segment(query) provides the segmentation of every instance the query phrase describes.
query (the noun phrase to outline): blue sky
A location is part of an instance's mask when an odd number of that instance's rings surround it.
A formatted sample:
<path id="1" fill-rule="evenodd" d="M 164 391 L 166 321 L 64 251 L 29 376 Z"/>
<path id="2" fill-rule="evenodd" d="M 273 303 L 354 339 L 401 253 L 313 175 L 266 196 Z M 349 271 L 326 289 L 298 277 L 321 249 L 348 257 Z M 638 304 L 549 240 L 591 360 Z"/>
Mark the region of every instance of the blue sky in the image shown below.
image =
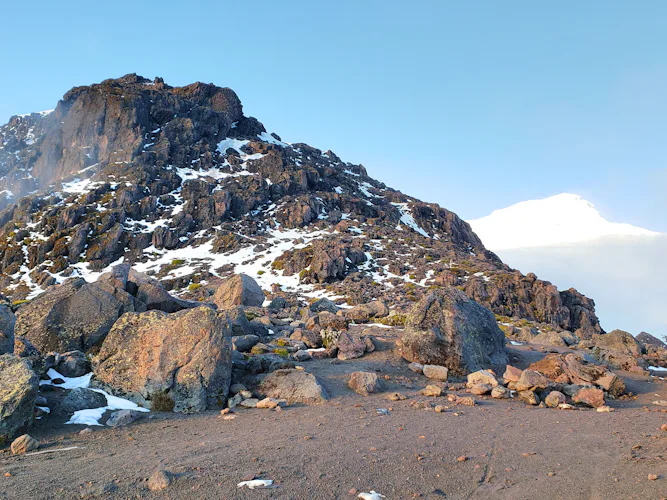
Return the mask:
<path id="1" fill-rule="evenodd" d="M 332 150 L 347 161 L 363 163 L 374 177 L 421 199 L 436 202 L 470 220 L 516 202 L 571 191 L 592 200 L 606 218 L 667 232 L 667 29 L 667 3 L 659 1 L 522 2 L 427 2 L 361 1 L 313 2 L 142 2 L 118 0 L 114 2 L 11 2 L 4 6 L 0 26 L 3 51 L 3 73 L 0 78 L 0 122 L 6 122 L 10 115 L 52 108 L 69 88 L 135 72 L 147 77 L 162 76 L 168 84 L 181 85 L 199 80 L 233 88 L 239 95 L 247 111 L 286 140 Z"/>

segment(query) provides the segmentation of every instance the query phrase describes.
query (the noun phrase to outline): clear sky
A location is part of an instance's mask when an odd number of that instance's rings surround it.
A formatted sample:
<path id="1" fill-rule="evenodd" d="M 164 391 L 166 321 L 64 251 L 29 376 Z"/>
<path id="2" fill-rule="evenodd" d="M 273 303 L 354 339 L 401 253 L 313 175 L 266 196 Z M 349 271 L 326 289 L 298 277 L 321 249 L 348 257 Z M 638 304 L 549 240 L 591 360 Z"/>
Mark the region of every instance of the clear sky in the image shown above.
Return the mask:
<path id="1" fill-rule="evenodd" d="M 147 77 L 162 76 L 171 86 L 203 81 L 233 88 L 239 95 L 247 112 L 287 140 L 332 150 L 347 161 L 363 163 L 373 177 L 418 198 L 439 203 L 469 220 L 516 202 L 566 192 L 578 193 L 596 204 L 605 218 L 667 232 L 667 1 L 470 2 L 361 0 L 328 2 L 224 1 L 58 1 L 7 2 L 0 18 L 0 38 L 3 46 L 0 80 L 0 122 L 5 123 L 10 115 L 52 108 L 69 88 L 135 72 Z"/>

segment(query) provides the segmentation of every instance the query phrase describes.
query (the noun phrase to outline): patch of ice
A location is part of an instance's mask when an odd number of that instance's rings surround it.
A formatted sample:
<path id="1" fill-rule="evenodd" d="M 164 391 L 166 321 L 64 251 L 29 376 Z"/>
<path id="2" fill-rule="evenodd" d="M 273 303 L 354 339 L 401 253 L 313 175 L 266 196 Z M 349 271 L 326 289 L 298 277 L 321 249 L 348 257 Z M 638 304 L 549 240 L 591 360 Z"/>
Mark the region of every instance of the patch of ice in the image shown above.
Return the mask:
<path id="1" fill-rule="evenodd" d="M 657 371 L 663 371 L 667 372 L 667 368 L 654 366 L 650 366 L 649 365 L 648 370 Z"/>
<path id="2" fill-rule="evenodd" d="M 524 345 L 523 343 L 511 340 L 510 343 L 512 345 L 517 346 Z"/>

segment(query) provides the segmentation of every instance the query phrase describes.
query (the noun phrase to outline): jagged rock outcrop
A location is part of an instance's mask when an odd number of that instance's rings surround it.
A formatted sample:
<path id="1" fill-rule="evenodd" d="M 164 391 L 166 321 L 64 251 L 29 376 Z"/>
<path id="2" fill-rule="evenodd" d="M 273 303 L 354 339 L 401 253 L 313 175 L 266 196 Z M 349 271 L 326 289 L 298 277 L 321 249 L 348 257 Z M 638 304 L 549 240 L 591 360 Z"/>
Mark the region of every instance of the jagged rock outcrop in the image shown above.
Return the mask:
<path id="1" fill-rule="evenodd" d="M 429 294 L 416 304 L 406 319 L 406 330 L 396 344 L 397 353 L 410 362 L 448 367 L 451 374 L 462 376 L 468 373 L 489 368 L 503 369 L 509 360 L 504 348 L 505 336 L 498 327 L 492 313 L 456 289 L 448 289 Z"/>
<path id="2" fill-rule="evenodd" d="M 509 268 L 485 247 L 466 222 L 439 205 L 423 203 L 370 178 L 364 166 L 344 162 L 331 151 L 323 151 L 301 143 L 288 144 L 266 130 L 258 120 L 244 115 L 240 100 L 232 90 L 202 83 L 173 88 L 158 78 L 152 81 L 133 74 L 68 91 L 53 112 L 16 117 L 0 129 L 0 290 L 15 299 L 33 298 L 52 284 L 104 270 L 118 261 L 140 265 L 151 277 L 130 279 L 112 276 L 110 293 L 129 311 L 141 311 L 140 301 L 148 308 L 172 312 L 191 306 L 167 295 L 167 290 L 177 290 L 179 297 L 207 301 L 221 278 L 249 272 L 265 292 L 325 289 L 355 306 L 379 299 L 403 313 L 434 288 L 458 287 L 469 297 L 502 316 L 523 318 L 573 332 L 583 339 L 602 332 L 591 300 L 572 289 L 561 292 L 549 283 Z M 133 281 L 140 290 L 125 289 Z"/>

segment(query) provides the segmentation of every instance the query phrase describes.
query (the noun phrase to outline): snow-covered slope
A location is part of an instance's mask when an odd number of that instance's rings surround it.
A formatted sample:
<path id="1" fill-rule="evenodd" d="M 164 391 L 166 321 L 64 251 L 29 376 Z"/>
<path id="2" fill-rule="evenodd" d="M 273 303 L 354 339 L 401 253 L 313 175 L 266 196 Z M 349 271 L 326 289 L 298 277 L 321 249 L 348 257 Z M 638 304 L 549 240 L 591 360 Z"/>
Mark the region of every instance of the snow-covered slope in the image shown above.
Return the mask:
<path id="1" fill-rule="evenodd" d="M 469 222 L 476 234 L 480 237 L 487 248 L 495 252 L 507 249 L 540 247 L 585 242 L 608 236 L 657 236 L 659 233 L 627 224 L 610 222 L 603 218 L 590 202 L 575 194 L 563 193 L 546 199 L 525 201 L 493 212 L 489 215 Z"/>

